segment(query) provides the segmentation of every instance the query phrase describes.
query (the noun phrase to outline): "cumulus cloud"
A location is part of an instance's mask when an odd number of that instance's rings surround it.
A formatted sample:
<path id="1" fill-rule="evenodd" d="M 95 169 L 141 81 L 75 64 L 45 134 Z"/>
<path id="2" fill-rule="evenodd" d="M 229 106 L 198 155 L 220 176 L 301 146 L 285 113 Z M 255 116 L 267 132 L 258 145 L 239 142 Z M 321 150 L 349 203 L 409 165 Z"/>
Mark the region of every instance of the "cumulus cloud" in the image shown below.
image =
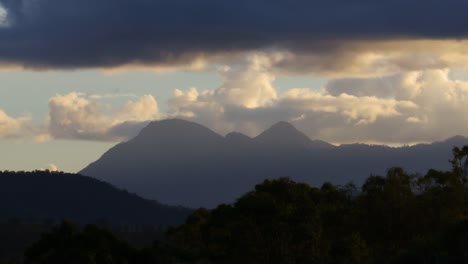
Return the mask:
<path id="1" fill-rule="evenodd" d="M 176 90 L 174 97 L 169 103 L 169 116 L 186 118 L 199 122 L 212 128 L 221 133 L 225 133 L 235 130 L 254 136 L 275 122 L 285 120 L 292 122 L 311 137 L 338 143 L 361 142 L 394 143 L 408 143 L 441 140 L 457 134 L 468 135 L 468 82 L 450 79 L 450 70 L 444 69 L 413 71 L 380 77 L 332 79 L 324 88 L 294 88 L 279 94 L 273 85 L 275 67 L 271 60 L 260 57 L 268 55 L 257 54 L 261 59 L 250 56 L 242 70 L 231 71 L 223 69 L 219 72 L 224 82 L 218 89 L 199 92 L 195 87 L 185 91 Z M 265 90 L 270 91 L 267 102 L 249 105 L 245 102 L 256 102 L 256 96 Z"/>
<path id="2" fill-rule="evenodd" d="M 252 135 L 269 125 L 280 120 L 305 120 L 307 113 L 335 114 L 343 117 L 346 124 L 361 125 L 374 123 L 377 119 L 402 115 L 403 111 L 412 111 L 418 107 L 410 101 L 381 98 L 376 96 L 357 96 L 345 94 L 333 95 L 324 90 L 300 89 L 291 89 L 279 96 L 273 84 L 275 76 L 272 72 L 272 68 L 279 57 L 272 58 L 262 53 L 257 53 L 247 57 L 244 65 L 233 70 L 229 68 L 223 68 L 219 71 L 224 84 L 214 90 L 199 92 L 195 87 L 185 91 L 176 90 L 173 99 L 169 101 L 169 116 L 193 119 L 224 133 L 234 130 L 244 131 Z"/>
<path id="3" fill-rule="evenodd" d="M 292 89 L 284 94 L 278 104 L 280 106 L 287 107 L 307 112 L 338 113 L 347 119 L 348 123 L 355 122 L 356 125 L 363 124 L 373 123 L 380 117 L 390 117 L 402 115 L 402 111 L 409 109 L 416 109 L 417 105 L 409 101 L 400 101 L 393 99 L 380 98 L 373 96 L 355 96 L 344 93 L 337 96 L 330 95 L 326 92 L 318 92 L 307 89 Z"/>
<path id="4" fill-rule="evenodd" d="M 274 56 L 266 56 L 262 54 L 253 53 L 246 57 L 246 62 L 234 66 L 221 68 L 220 76 L 223 81 L 223 85 L 214 91 L 213 95 L 217 101 L 225 104 L 243 106 L 247 108 L 255 108 L 269 104 L 273 100 L 277 97 L 276 89 L 273 87 L 272 83 L 275 79 L 275 77 L 270 71 L 272 64 L 276 61 L 281 59 L 281 54 Z"/>
<path id="5" fill-rule="evenodd" d="M 277 65 L 281 70 L 301 72 L 316 72 L 331 74 L 367 74 L 373 69 L 383 72 L 406 68 L 416 70 L 437 65 L 457 64 L 461 61 L 450 51 L 453 45 L 466 50 L 454 40 L 466 39 L 468 32 L 465 21 L 468 1 L 446 0 L 427 1 L 423 4 L 401 0 L 363 1 L 294 1 L 278 0 L 274 1 L 252 0 L 226 1 L 205 0 L 191 1 L 153 0 L 0 0 L 0 4 L 7 10 L 8 27 L 0 28 L 0 62 L 9 65 L 19 65 L 31 68 L 79 68 L 92 67 L 117 68 L 122 66 L 155 65 L 161 69 L 177 67 L 198 69 L 206 67 L 207 62 L 240 53 L 266 49 L 281 50 L 293 55 Z M 424 52 L 439 49 L 438 55 L 426 57 Z M 452 39 L 450 47 L 441 48 L 449 42 L 441 39 Z M 436 41 L 429 45 L 427 41 Z M 412 49 L 404 53 L 406 48 Z"/>
<path id="6" fill-rule="evenodd" d="M 270 72 L 272 65 L 278 58 L 268 56 L 262 53 L 253 53 L 245 57 L 244 61 L 238 63 L 230 66 L 219 67 L 219 74 L 223 82 L 221 86 L 214 90 L 204 91 L 200 92 L 193 87 L 185 91 L 179 90 L 175 90 L 174 96 L 169 102 L 169 109 L 168 116 L 173 117 L 194 118 L 198 118 L 198 121 L 220 131 L 225 132 L 236 127 L 227 123 L 224 117 L 228 108 L 253 109 L 270 105 L 277 99 L 277 92 L 272 83 L 275 79 L 275 75 Z"/>
<path id="7" fill-rule="evenodd" d="M 86 97 L 82 94 L 74 92 L 64 95 L 59 95 L 52 97 L 49 101 L 49 122 L 48 131 L 53 138 L 72 139 L 100 140 L 109 141 L 125 140 L 132 136 L 148 122 L 159 117 L 159 112 L 157 103 L 153 96 L 149 95 L 142 96 L 136 101 L 129 101 L 120 110 L 113 110 L 108 106 L 99 102 Z"/>
<path id="8" fill-rule="evenodd" d="M 354 108 L 359 109 L 360 105 L 368 110 L 362 113 L 370 113 L 364 115 L 366 122 L 351 123 L 347 122 L 346 115 L 319 115 L 315 112 L 305 112 L 306 118 L 297 122 L 297 126 L 305 130 L 311 136 L 337 142 L 371 141 L 385 143 L 399 143 L 428 142 L 445 139 L 455 135 L 468 135 L 468 86 L 468 82 L 450 79 L 450 71 L 447 69 L 410 72 L 379 78 L 367 78 L 336 80 L 330 81 L 325 91 L 335 98 L 344 97 L 354 97 L 359 103 Z M 375 100 L 377 108 L 373 107 L 367 100 L 369 97 Z M 374 113 L 380 114 L 374 117 Z"/>
<path id="9" fill-rule="evenodd" d="M 31 118 L 29 117 L 24 117 L 14 118 L 10 116 L 2 110 L 0 108 L 0 138 L 13 138 L 21 136 L 26 131 L 24 131 L 27 125 L 31 120 Z"/>

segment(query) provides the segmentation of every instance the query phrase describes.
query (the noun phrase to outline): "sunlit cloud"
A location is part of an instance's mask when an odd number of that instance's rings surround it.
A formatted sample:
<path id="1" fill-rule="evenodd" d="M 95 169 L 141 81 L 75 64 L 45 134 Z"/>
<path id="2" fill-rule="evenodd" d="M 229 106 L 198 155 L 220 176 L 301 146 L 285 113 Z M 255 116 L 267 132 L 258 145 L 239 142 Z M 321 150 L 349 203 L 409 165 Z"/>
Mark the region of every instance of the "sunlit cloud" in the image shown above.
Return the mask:
<path id="1" fill-rule="evenodd" d="M 49 101 L 48 133 L 54 138 L 63 139 L 80 139 L 91 140 L 112 141 L 127 140 L 133 136 L 150 121 L 158 119 L 160 114 L 157 103 L 153 96 L 149 95 L 142 96 L 135 101 L 129 101 L 119 109 L 112 109 L 111 106 L 103 104 L 95 100 L 86 97 L 79 93 L 74 92 L 64 95 L 59 95 L 52 97 Z"/>
<path id="2" fill-rule="evenodd" d="M 468 90 L 468 82 L 461 80 L 451 79 L 449 69 L 430 69 L 402 72 L 375 77 L 345 78 L 331 79 L 325 87 L 292 88 L 280 93 L 273 83 L 275 76 L 275 65 L 267 58 L 252 60 L 253 56 L 248 56 L 242 71 L 229 72 L 231 78 L 225 78 L 226 70 L 219 70 L 224 83 L 216 89 L 200 91 L 194 87 L 187 90 L 176 90 L 173 99 L 169 101 L 169 109 L 168 116 L 187 118 L 201 123 L 221 133 L 227 133 L 234 130 L 243 132 L 253 136 L 275 122 L 285 120 L 293 122 L 311 137 L 338 143 L 362 142 L 399 143 L 425 142 L 445 139 L 456 134 L 468 135 Z M 265 103 L 249 105 L 244 102 L 256 101 L 257 96 L 264 90 L 271 90 L 270 96 L 260 96 L 266 99 Z M 236 93 L 230 93 L 226 87 L 234 87 Z M 268 56 L 268 54 L 260 53 L 255 56 Z M 234 95 L 227 98 L 218 95 Z M 256 78 L 263 81 L 257 83 Z"/>
<path id="3" fill-rule="evenodd" d="M 8 115 L 7 113 L 0 109 L 0 138 L 16 138 L 20 137 L 24 134 L 24 130 L 27 124 L 31 122 L 31 117 L 26 116 L 15 118 Z"/>

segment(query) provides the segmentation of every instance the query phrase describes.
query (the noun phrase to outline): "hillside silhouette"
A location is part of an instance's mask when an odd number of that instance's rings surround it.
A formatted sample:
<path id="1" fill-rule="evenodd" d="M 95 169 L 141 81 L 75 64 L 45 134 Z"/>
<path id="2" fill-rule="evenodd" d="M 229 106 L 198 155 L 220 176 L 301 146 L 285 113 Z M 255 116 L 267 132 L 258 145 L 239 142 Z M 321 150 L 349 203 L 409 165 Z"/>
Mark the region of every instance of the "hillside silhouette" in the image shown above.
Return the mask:
<path id="1" fill-rule="evenodd" d="M 47 220 L 56 220 L 68 219 L 78 223 L 95 223 L 99 221 L 106 221 L 113 225 L 131 224 L 171 225 L 181 223 L 191 211 L 183 208 L 166 206 L 154 201 L 147 200 L 126 191 L 120 190 L 107 183 L 92 178 L 74 174 L 47 171 L 19 172 L 0 171 L 0 220 L 8 221 L 10 219 L 28 219 L 40 221 Z"/>
<path id="2" fill-rule="evenodd" d="M 211 208 L 220 203 L 229 203 L 235 201 L 236 197 L 250 190 L 257 183 L 267 178 L 289 177 L 293 180 L 319 186 L 325 182 L 342 185 L 352 181 L 356 184 L 362 184 L 367 177 L 373 174 L 383 174 L 388 167 L 400 166 L 411 173 L 415 172 L 426 173 L 430 168 L 445 170 L 449 168 L 447 161 L 451 156 L 452 146 L 468 144 L 468 138 L 457 136 L 441 142 L 400 147 L 359 144 L 348 144 L 337 146 L 318 140 L 312 140 L 287 122 L 279 122 L 254 138 L 236 132 L 228 134 L 224 137 L 199 124 L 178 119 L 170 119 L 150 123 L 135 138 L 117 145 L 109 150 L 99 159 L 82 170 L 81 174 L 97 178 L 150 199 L 154 199 L 170 205 L 181 205 L 194 208 L 202 206 Z"/>
<path id="3" fill-rule="evenodd" d="M 71 257 L 77 263 L 133 263 L 137 264 L 154 263 L 316 263 L 326 264 L 335 263 L 371 264 L 376 263 L 468 263 L 468 255 L 466 251 L 468 244 L 468 182 L 464 176 L 464 169 L 457 165 L 468 156 L 468 147 L 454 151 L 453 170 L 449 171 L 430 170 L 424 175 L 412 175 L 397 167 L 389 168 L 385 176 L 369 176 L 360 188 L 354 185 L 336 186 L 327 182 L 318 188 L 286 178 L 266 180 L 256 185 L 253 190 L 242 195 L 233 204 L 222 204 L 211 210 L 201 208 L 193 212 L 182 225 L 169 228 L 162 237 L 150 246 L 139 248 L 126 242 L 104 229 L 92 225 L 80 228 L 66 222 L 53 228 L 24 251 L 25 263 L 68 264 Z"/>

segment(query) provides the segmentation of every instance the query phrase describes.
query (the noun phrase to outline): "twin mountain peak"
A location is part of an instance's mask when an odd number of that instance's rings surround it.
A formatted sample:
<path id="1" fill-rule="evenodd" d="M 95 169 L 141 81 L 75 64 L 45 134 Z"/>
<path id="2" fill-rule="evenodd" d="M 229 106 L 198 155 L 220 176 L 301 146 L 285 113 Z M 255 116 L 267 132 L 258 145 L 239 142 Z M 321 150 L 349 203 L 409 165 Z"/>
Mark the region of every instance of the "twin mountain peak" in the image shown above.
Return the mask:
<path id="1" fill-rule="evenodd" d="M 141 131 L 139 135 L 135 137 L 132 141 L 149 143 L 153 141 L 161 141 L 174 142 L 178 144 L 188 140 L 201 143 L 206 143 L 211 142 L 217 144 L 228 143 L 243 144 L 262 144 L 287 148 L 332 148 L 336 146 L 320 140 L 312 140 L 307 136 L 289 123 L 282 121 L 275 124 L 257 136 L 253 138 L 238 132 L 233 132 L 229 133 L 224 137 L 203 126 L 196 123 L 179 119 L 168 119 L 161 121 L 156 121 L 151 123 Z"/>

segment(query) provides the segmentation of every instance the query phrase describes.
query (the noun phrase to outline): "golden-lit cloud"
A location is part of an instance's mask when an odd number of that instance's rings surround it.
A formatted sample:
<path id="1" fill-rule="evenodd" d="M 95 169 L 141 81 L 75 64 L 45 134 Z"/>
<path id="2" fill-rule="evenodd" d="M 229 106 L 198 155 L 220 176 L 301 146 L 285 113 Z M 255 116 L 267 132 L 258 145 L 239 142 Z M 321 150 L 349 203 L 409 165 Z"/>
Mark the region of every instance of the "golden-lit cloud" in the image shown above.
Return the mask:
<path id="1" fill-rule="evenodd" d="M 49 118 L 48 131 L 53 138 L 98 140 L 111 141 L 125 140 L 131 137 L 125 133 L 135 133 L 144 126 L 145 123 L 159 118 L 159 111 L 157 103 L 153 96 L 149 95 L 142 96 L 136 101 L 129 101 L 118 110 L 114 110 L 109 106 L 88 98 L 81 94 L 76 92 L 63 95 L 59 95 L 52 97 L 49 101 Z"/>
<path id="2" fill-rule="evenodd" d="M 0 138 L 15 138 L 19 137 L 23 135 L 25 126 L 31 121 L 31 118 L 26 116 L 15 118 L 10 116 L 2 110 L 0 108 Z"/>
<path id="3" fill-rule="evenodd" d="M 262 55 L 256 59 L 269 60 L 269 70 L 277 76 L 302 75 L 320 76 L 330 78 L 363 78 L 389 75 L 413 71 L 449 68 L 456 69 L 468 69 L 468 39 L 393 39 L 377 40 L 370 39 L 368 40 L 326 40 L 310 43 L 309 49 L 290 49 L 274 48 L 262 50 L 254 50 L 241 53 L 221 53 L 211 57 L 194 57 L 183 62 L 172 64 L 158 64 L 126 65 L 115 68 L 103 69 L 107 73 L 118 73 L 136 69 L 158 73 L 182 71 L 190 71 L 211 70 L 220 65 L 242 65 L 247 57 Z"/>
<path id="4" fill-rule="evenodd" d="M 316 49 L 293 51 L 285 50 L 283 58 L 275 64 L 274 70 L 279 74 L 285 75 L 294 74 L 301 74 L 323 76 L 334 78 L 353 77 L 369 77 L 382 76 L 412 71 L 448 68 L 457 68 L 468 69 L 468 40 L 464 39 L 425 39 L 373 40 L 364 40 L 333 41 L 323 43 L 324 47 L 320 46 Z M 312 43 L 311 46 L 318 45 Z"/>

